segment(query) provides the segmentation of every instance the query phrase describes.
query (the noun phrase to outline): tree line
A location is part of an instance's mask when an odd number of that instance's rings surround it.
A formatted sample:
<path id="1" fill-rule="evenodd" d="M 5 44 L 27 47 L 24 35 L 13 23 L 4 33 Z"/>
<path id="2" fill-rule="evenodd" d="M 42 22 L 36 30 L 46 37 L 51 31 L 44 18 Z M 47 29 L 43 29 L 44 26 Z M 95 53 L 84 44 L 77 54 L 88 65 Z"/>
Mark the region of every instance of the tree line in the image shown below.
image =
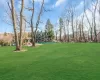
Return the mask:
<path id="1" fill-rule="evenodd" d="M 11 1 L 7 1 L 8 6 L 10 13 L 9 18 L 11 19 L 13 27 L 14 35 L 16 46 L 16 51 L 21 51 L 23 48 L 23 32 L 26 26 L 25 22 L 26 23 L 27 23 L 31 30 L 30 34 L 32 41 L 31 39 L 32 45 L 32 47 L 35 47 L 37 41 L 38 42 L 47 42 L 55 40 L 57 42 L 98 42 L 98 36 L 97 25 L 98 27 L 96 20 L 96 14 L 98 13 L 100 18 L 100 2 L 99 0 L 93 1 L 92 2 L 93 9 L 89 8 L 88 9 L 92 15 L 92 20 L 90 20 L 87 13 L 86 0 L 84 0 L 83 10 L 83 14 L 79 17 L 76 16 L 77 12 L 74 6 L 71 4 L 67 7 L 63 13 L 64 15 L 61 17 L 60 17 L 58 22 L 57 25 L 54 26 L 51 22 L 50 19 L 47 20 L 44 31 L 38 31 L 39 26 L 41 18 L 41 16 L 44 10 L 44 1 L 46 0 L 42 0 L 40 8 L 39 13 L 37 16 L 36 24 L 34 21 L 35 13 L 35 1 L 33 0 L 31 2 L 31 7 L 27 6 L 25 6 L 25 0 L 21 0 L 20 9 L 20 10 L 18 13 L 15 6 L 15 0 L 9 0 Z M 29 11 L 31 14 L 29 19 L 26 19 L 26 15 L 25 17 L 24 12 L 25 10 Z M 87 21 L 87 24 L 85 24 L 85 21 Z"/>
<path id="2" fill-rule="evenodd" d="M 83 9 L 82 7 L 83 13 L 79 16 L 77 16 L 77 15 L 79 11 L 77 11 L 75 6 L 71 4 L 67 7 L 63 13 L 62 17 L 59 20 L 58 26 L 55 33 L 56 33 L 56 37 L 58 33 L 59 37 L 59 40 L 63 42 L 99 42 L 100 40 L 99 41 L 100 35 L 99 37 L 100 33 L 99 35 L 100 31 L 99 28 L 100 24 L 97 24 L 99 23 L 100 19 L 100 1 L 98 0 L 94 1 L 92 0 L 91 3 L 92 3 L 90 8 L 87 7 L 87 0 L 83 0 Z M 90 13 L 89 15 L 87 12 L 87 11 Z M 91 20 L 89 16 L 91 15 Z M 99 20 L 96 19 L 99 18 Z M 97 16 L 98 13 L 98 18 Z M 96 22 L 98 21 L 98 23 Z"/>

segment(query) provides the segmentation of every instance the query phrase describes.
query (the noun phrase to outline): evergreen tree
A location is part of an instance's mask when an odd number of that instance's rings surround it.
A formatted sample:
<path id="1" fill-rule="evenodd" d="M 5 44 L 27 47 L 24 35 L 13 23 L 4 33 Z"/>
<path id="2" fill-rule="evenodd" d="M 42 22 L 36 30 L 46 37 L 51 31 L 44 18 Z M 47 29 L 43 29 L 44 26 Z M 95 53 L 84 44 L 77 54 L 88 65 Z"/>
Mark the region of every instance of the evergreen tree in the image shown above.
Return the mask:
<path id="1" fill-rule="evenodd" d="M 46 41 L 51 41 L 55 38 L 54 37 L 53 25 L 50 21 L 50 19 L 48 19 L 46 24 L 45 27 L 45 35 Z"/>

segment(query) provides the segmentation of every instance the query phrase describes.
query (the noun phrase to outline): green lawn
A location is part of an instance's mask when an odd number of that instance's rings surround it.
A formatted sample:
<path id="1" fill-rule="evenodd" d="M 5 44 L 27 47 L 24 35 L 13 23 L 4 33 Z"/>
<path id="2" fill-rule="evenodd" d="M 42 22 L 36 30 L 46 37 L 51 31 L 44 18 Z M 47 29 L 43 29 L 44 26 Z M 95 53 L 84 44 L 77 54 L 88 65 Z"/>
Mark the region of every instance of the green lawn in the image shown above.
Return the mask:
<path id="1" fill-rule="evenodd" d="M 68 43 L 62 44 L 58 44 L 54 43 L 56 44 L 45 44 L 42 46 L 34 48 L 29 48 L 31 47 L 26 48 L 29 50 L 26 52 L 22 52 L 18 53 L 14 52 L 13 53 L 14 47 L 0 47 L 0 80 L 100 80 L 100 44 L 91 43 L 83 44 L 78 43 L 76 44 L 66 44 Z"/>

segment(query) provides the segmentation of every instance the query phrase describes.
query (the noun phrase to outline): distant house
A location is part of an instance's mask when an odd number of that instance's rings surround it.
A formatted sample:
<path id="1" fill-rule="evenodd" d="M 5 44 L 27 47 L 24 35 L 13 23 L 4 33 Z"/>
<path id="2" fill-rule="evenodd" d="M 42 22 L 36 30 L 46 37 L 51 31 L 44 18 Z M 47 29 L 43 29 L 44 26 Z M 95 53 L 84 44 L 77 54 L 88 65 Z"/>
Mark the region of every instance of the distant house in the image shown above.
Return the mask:
<path id="1" fill-rule="evenodd" d="M 4 34 L 0 34 L 0 44 L 4 44 L 11 45 L 12 43 L 13 41 L 14 43 L 14 35 L 11 33 L 2 33 Z"/>
<path id="2" fill-rule="evenodd" d="M 100 41 L 100 31 L 97 35 L 97 39 L 99 43 Z"/>

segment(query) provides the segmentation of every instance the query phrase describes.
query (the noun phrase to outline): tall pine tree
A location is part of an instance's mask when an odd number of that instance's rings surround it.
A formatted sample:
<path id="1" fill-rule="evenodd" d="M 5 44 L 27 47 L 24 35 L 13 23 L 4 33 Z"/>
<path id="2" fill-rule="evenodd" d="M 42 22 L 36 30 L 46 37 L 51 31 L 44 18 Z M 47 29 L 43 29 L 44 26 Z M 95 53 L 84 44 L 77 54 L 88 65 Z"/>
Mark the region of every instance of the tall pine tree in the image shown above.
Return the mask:
<path id="1" fill-rule="evenodd" d="M 54 37 L 53 25 L 50 21 L 50 19 L 48 19 L 45 26 L 45 35 L 46 41 L 51 41 L 55 38 Z"/>

